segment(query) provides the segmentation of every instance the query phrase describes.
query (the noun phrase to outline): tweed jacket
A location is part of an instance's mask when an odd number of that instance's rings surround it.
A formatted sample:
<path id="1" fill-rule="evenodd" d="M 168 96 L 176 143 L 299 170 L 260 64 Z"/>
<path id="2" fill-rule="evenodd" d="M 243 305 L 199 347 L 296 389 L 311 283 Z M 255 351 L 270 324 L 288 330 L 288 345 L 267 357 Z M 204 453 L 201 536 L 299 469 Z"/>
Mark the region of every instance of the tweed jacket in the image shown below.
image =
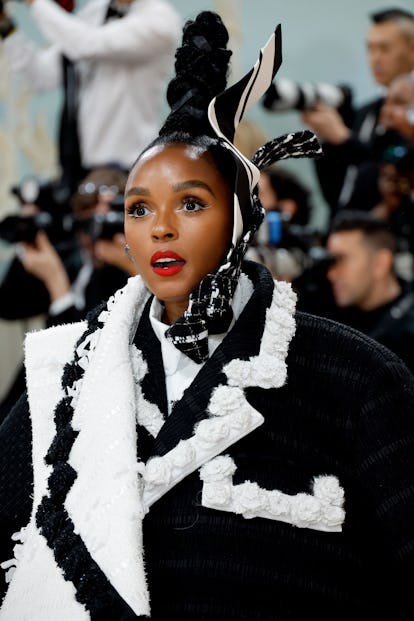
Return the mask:
<path id="1" fill-rule="evenodd" d="M 26 347 L 28 398 L 17 405 L 0 433 L 13 445 L 10 433 L 17 423 L 25 440 L 30 416 L 34 487 L 30 521 L 15 537 L 15 557 L 5 564 L 11 579 L 0 613 L 0 620 L 155 619 L 255 620 L 298 619 L 312 612 L 321 619 L 348 619 L 352 613 L 365 614 L 365 618 L 411 618 L 414 604 L 409 578 L 413 569 L 414 465 L 413 377 L 395 356 L 369 339 L 341 325 L 302 314 L 294 315 L 294 296 L 286 283 L 274 283 L 266 269 L 246 263 L 242 277 L 252 280 L 255 291 L 232 329 L 168 415 L 160 345 L 150 327 L 148 310 L 151 299 L 140 278 L 135 277 L 86 323 L 58 327 L 28 336 Z M 30 464 L 26 443 L 17 453 L 9 448 L 4 511 L 17 530 L 24 525 L 24 512 L 7 495 L 13 473 Z"/>

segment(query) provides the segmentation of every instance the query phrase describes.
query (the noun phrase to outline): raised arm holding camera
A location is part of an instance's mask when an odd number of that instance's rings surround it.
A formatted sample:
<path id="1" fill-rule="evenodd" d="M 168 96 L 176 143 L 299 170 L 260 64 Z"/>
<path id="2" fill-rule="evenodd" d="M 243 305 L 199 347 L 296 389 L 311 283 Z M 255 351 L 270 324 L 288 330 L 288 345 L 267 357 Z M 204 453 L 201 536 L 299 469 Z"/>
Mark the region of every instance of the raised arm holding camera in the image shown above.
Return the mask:
<path id="1" fill-rule="evenodd" d="M 302 117 L 304 122 L 316 133 L 323 142 L 325 157 L 317 161 L 316 168 L 323 193 L 333 213 L 343 207 L 369 209 L 375 206 L 379 199 L 377 188 L 378 166 L 384 149 L 397 138 L 394 133 L 386 133 L 379 123 L 379 117 L 384 98 L 380 97 L 355 111 L 354 121 L 348 127 L 341 116 L 335 108 L 322 102 L 304 112 Z M 396 76 L 412 71 L 414 67 L 414 14 L 405 10 L 392 8 L 379 11 L 371 15 L 372 24 L 367 36 L 368 59 L 374 80 L 387 89 Z"/>
<path id="2" fill-rule="evenodd" d="M 74 322 L 84 318 L 91 309 L 126 283 L 128 276 L 137 274 L 135 266 L 125 253 L 125 238 L 123 232 L 123 202 L 119 198 L 126 182 L 126 175 L 117 168 L 104 167 L 92 171 L 79 186 L 71 202 L 71 214 L 60 203 L 53 205 L 53 185 L 48 184 L 42 185 L 35 199 L 33 178 L 12 189 L 19 197 L 22 204 L 21 214 L 8 217 L 0 223 L 0 239 L 18 244 L 18 253 L 0 284 L 0 318 L 8 320 L 22 320 L 44 314 L 46 325 L 51 326 Z M 24 369 L 20 367 L 0 404 L 0 421 L 6 415 L 24 386 Z M 39 205 L 24 203 L 31 196 Z"/>
<path id="3" fill-rule="evenodd" d="M 20 319 L 46 313 L 48 325 L 53 325 L 76 320 L 84 316 L 87 311 L 124 284 L 128 275 L 135 275 L 136 269 L 125 253 L 125 241 L 123 233 L 123 201 L 118 200 L 127 176 L 118 167 L 102 167 L 94 170 L 83 180 L 70 202 L 71 213 L 65 212 L 62 205 L 53 206 L 39 200 L 39 206 L 30 205 L 31 213 L 27 214 L 28 206 L 25 202 L 22 215 L 6 218 L 0 225 L 0 238 L 19 244 L 18 258 L 12 264 L 0 287 L 0 316 L 5 319 Z M 28 290 L 32 290 L 32 295 L 27 295 Z"/>

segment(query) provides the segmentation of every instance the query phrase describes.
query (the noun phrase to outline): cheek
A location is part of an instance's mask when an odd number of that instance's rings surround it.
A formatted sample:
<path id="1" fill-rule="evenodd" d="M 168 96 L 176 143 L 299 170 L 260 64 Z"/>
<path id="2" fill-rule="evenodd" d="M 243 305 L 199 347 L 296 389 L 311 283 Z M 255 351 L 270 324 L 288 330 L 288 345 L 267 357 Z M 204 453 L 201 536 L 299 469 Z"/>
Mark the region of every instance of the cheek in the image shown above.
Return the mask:
<path id="1" fill-rule="evenodd" d="M 193 256 L 197 261 L 199 267 L 199 271 L 211 272 L 215 270 L 221 261 L 226 255 L 231 243 L 232 226 L 229 220 L 226 219 L 221 221 L 211 221 L 208 225 L 200 227 L 197 231 L 189 231 L 187 237 L 187 246 L 189 250 L 189 255 Z"/>
<path id="2" fill-rule="evenodd" d="M 135 222 L 128 222 L 126 219 L 124 229 L 126 241 L 130 249 L 130 253 L 138 264 L 141 261 L 145 252 L 147 235 L 146 236 L 145 231 L 146 227 L 144 222 L 140 222 L 139 224 Z"/>

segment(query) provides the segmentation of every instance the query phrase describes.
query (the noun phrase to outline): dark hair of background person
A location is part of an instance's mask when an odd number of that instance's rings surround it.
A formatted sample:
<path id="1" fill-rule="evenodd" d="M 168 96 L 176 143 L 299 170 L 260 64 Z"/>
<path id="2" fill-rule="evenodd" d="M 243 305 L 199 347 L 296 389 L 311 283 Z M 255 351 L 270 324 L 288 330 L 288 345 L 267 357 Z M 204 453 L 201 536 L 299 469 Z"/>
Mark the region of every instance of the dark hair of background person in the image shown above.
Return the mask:
<path id="1" fill-rule="evenodd" d="M 310 192 L 293 174 L 286 170 L 275 166 L 270 166 L 263 169 L 262 173 L 268 176 L 269 182 L 276 195 L 278 200 L 293 199 L 297 205 L 297 210 L 290 220 L 290 224 L 308 225 L 311 211 L 310 196 Z"/>
<path id="2" fill-rule="evenodd" d="M 382 10 L 371 13 L 370 18 L 373 23 L 382 23 L 388 21 L 395 21 L 402 18 L 406 18 L 414 20 L 414 13 L 407 10 L 396 7 Z"/>
<path id="3" fill-rule="evenodd" d="M 353 210 L 348 210 L 338 214 L 333 220 L 329 231 L 329 235 L 336 233 L 358 230 L 362 232 L 366 240 L 373 248 L 378 249 L 386 248 L 394 253 L 396 249 L 396 242 L 395 235 L 393 234 L 387 221 L 380 219 L 369 213 Z"/>

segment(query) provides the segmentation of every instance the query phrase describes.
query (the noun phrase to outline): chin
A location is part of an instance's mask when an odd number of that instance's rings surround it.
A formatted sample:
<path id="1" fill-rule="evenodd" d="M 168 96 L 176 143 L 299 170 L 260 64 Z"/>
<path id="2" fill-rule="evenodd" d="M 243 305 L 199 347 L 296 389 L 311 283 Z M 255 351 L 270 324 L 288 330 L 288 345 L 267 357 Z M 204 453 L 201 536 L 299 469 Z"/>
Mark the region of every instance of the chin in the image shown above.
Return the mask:
<path id="1" fill-rule="evenodd" d="M 147 285 L 150 290 L 156 298 L 164 303 L 188 303 L 191 289 L 180 287 L 176 287 L 171 284 L 173 283 L 166 283 L 165 286 L 161 286 L 157 285 L 153 286 Z"/>

